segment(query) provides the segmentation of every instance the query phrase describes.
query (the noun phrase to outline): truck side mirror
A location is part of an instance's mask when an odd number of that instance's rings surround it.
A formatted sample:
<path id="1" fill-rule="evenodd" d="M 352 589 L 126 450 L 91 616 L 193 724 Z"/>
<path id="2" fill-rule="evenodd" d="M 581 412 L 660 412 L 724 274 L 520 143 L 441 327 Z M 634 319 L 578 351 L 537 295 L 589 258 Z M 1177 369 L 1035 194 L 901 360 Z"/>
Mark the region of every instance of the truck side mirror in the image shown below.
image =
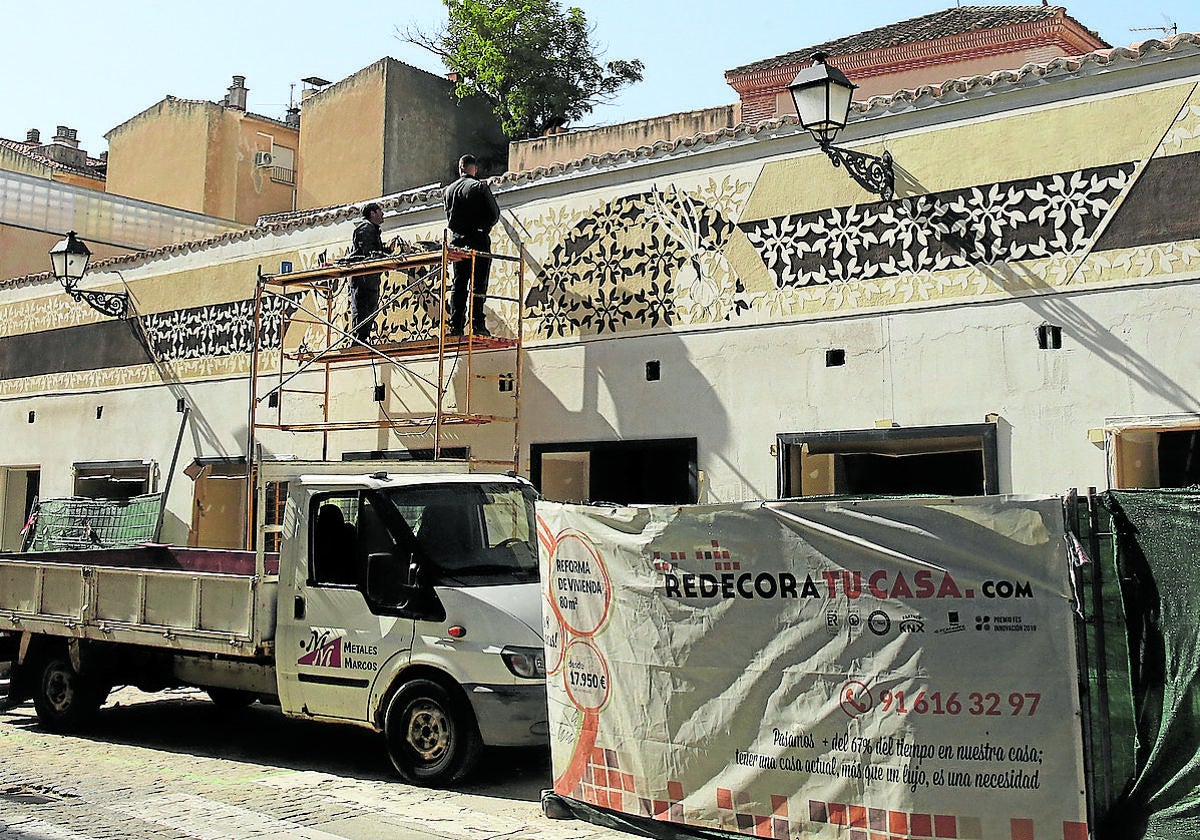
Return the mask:
<path id="1" fill-rule="evenodd" d="M 431 587 L 423 580 L 424 574 L 422 568 L 406 554 L 399 556 L 390 552 L 368 554 L 367 562 L 366 596 L 368 603 L 384 609 L 390 614 L 392 609 L 400 609 L 404 615 L 426 620 L 441 621 L 445 619 L 445 609 Z"/>
<path id="2" fill-rule="evenodd" d="M 393 605 L 403 604 L 412 598 L 416 588 L 411 582 L 411 564 L 407 569 L 401 559 L 391 552 L 369 553 L 367 561 L 366 594 L 370 600 L 380 604 Z"/>

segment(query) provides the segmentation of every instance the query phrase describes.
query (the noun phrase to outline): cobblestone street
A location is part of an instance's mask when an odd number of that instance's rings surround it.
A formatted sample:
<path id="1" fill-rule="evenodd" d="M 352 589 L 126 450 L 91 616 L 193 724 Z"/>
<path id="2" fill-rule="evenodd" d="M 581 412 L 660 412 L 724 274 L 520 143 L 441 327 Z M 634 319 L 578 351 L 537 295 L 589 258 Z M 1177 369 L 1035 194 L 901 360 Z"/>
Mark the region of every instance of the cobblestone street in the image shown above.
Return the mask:
<path id="1" fill-rule="evenodd" d="M 53 735 L 38 727 L 31 703 L 0 714 L 0 840 L 184 840 L 245 840 L 270 837 L 318 840 L 393 838 L 452 838 L 456 840 L 609 840 L 630 836 L 577 821 L 552 821 L 542 815 L 538 796 L 550 783 L 549 757 L 543 753 L 496 751 L 485 755 L 484 769 L 466 787 L 452 792 L 407 786 L 394 778 L 378 736 L 364 729 L 285 719 L 275 708 L 258 705 L 232 712 L 219 710 L 198 691 L 182 690 L 151 695 L 124 688 L 112 694 L 95 725 L 84 736 Z"/>

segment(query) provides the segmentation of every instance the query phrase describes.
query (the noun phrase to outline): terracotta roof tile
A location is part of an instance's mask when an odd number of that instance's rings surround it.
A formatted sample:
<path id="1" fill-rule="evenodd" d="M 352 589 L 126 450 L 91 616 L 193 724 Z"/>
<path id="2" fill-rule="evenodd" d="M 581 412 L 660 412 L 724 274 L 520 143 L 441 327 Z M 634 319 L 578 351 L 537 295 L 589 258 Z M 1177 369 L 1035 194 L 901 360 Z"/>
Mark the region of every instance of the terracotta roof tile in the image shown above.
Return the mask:
<path id="1" fill-rule="evenodd" d="M 1048 19 L 1066 11 L 1063 7 L 1035 5 L 1003 5 L 999 6 L 969 6 L 955 7 L 807 47 L 781 55 L 749 63 L 726 71 L 726 77 L 810 61 L 814 53 L 819 51 L 834 56 L 843 56 L 907 44 L 938 39 L 975 30 L 997 28 Z"/>
<path id="2" fill-rule="evenodd" d="M 897 110 L 897 106 L 915 102 L 925 97 L 935 100 L 951 100 L 1006 84 L 1016 86 L 1037 79 L 1088 72 L 1089 66 L 1107 67 L 1122 61 L 1137 63 L 1153 53 L 1187 53 L 1200 51 L 1200 33 L 1180 33 L 1163 40 L 1151 39 L 1124 47 L 1112 47 L 1077 56 L 1058 57 L 1043 63 L 1031 63 L 1014 70 L 998 70 L 990 73 L 948 80 L 940 84 L 920 86 L 912 89 L 904 89 L 890 95 L 873 97 L 863 102 L 852 102 L 852 110 L 865 115 L 875 112 Z"/>
<path id="3" fill-rule="evenodd" d="M 58 171 L 75 173 L 103 181 L 106 177 L 95 170 L 105 165 L 104 161 L 90 156 L 86 157 L 87 167 L 75 167 L 56 161 L 49 157 L 38 153 L 33 150 L 39 148 L 44 144 L 35 144 L 22 141 L 0 138 L 0 145 L 10 149 L 24 156 L 37 163 Z"/>

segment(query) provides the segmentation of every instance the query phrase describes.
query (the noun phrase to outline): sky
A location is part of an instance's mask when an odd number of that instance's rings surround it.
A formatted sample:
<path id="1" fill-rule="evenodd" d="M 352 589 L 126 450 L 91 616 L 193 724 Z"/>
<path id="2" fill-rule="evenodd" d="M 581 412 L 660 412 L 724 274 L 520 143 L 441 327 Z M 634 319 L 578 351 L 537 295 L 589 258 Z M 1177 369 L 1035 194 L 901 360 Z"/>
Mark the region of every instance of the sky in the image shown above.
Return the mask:
<path id="1" fill-rule="evenodd" d="M 23 140 L 29 128 L 38 128 L 45 143 L 60 124 L 77 129 L 81 146 L 94 156 L 108 147 L 103 134 L 171 94 L 179 98 L 221 100 L 235 75 L 246 76 L 249 111 L 282 119 L 291 98 L 299 99 L 302 77 L 317 76 L 336 82 L 387 55 L 439 75 L 446 71 L 437 57 L 399 39 L 396 32 L 412 25 L 430 31 L 446 21 L 442 0 L 343 0 L 339 3 L 302 0 L 206 0 L 202 2 L 163 2 L 159 0 L 58 0 L 14 4 L 5 16 L 0 69 L 0 137 Z M 578 125 L 601 125 L 735 102 L 738 96 L 724 81 L 724 70 L 835 38 L 948 8 L 955 0 L 862 0 L 844 4 L 818 0 L 657 0 L 565 0 L 583 9 L 595 31 L 592 37 L 606 59 L 640 59 L 645 63 L 644 79 L 581 121 Z M 1082 0 L 1066 4 L 1068 13 L 1114 46 L 1165 36 L 1163 28 L 1176 24 L 1180 32 L 1200 32 L 1200 4 L 1194 0 Z"/>

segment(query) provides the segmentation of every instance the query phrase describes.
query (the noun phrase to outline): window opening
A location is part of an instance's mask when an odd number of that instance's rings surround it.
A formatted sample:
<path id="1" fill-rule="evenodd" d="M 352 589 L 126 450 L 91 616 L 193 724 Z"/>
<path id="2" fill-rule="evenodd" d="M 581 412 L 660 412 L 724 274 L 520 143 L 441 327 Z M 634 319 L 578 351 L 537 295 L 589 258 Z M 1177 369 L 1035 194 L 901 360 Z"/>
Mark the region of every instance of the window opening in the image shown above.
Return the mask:
<path id="1" fill-rule="evenodd" d="M 879 429 L 788 434 L 779 435 L 779 494 L 783 498 L 834 495 L 891 495 L 930 494 L 963 496 L 999 493 L 995 423 L 973 425 Z"/>
<path id="2" fill-rule="evenodd" d="M 73 466 L 75 474 L 73 495 L 84 498 L 125 500 L 133 497 L 150 493 L 152 489 L 153 467 L 152 462 L 121 461 L 123 462 L 99 462 L 77 463 Z"/>
<path id="3" fill-rule="evenodd" d="M 360 579 L 359 566 L 359 496 L 355 493 L 349 495 L 320 497 L 314 501 L 313 531 L 310 558 L 310 581 L 318 585 L 357 585 Z"/>
<path id="4" fill-rule="evenodd" d="M 1189 487 L 1200 483 L 1200 430 L 1194 429 L 1163 432 L 1158 435 L 1159 487 L 1174 488 Z"/>
<path id="5" fill-rule="evenodd" d="M 603 502 L 618 504 L 689 504 L 698 502 L 698 475 L 697 440 L 693 438 L 589 442 L 531 445 L 531 480 L 545 498 L 562 501 Z"/>

